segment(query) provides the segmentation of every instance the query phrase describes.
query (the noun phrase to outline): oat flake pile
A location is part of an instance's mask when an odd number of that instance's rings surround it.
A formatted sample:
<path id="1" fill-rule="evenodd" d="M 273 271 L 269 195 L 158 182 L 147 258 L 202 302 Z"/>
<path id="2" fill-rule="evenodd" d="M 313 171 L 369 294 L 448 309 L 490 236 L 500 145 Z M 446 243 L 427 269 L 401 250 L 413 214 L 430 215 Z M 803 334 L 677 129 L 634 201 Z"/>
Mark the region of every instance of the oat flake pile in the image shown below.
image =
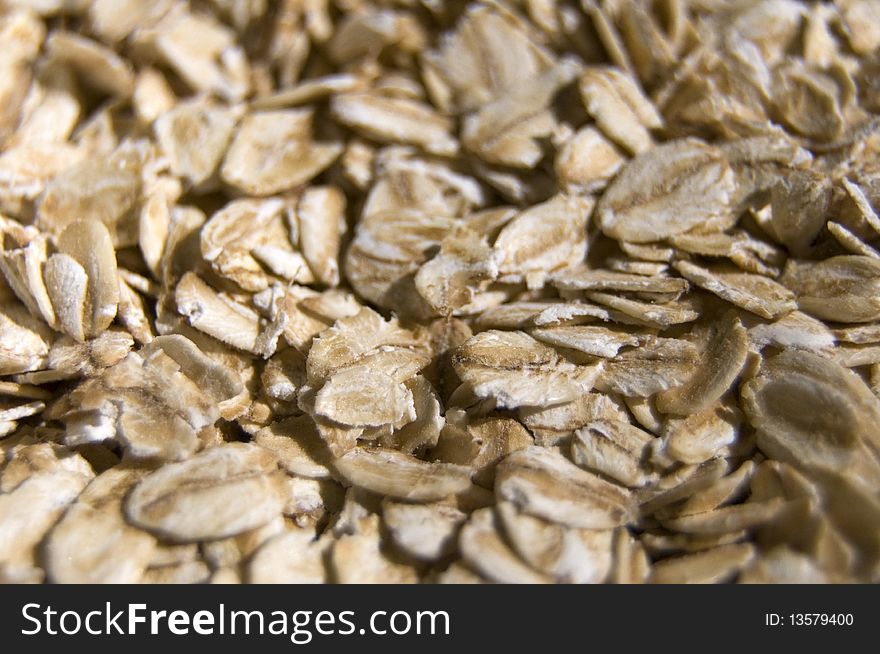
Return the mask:
<path id="1" fill-rule="evenodd" d="M 0 448 L 0 579 L 7 582 L 563 582 L 879 582 L 880 563 L 880 3 L 876 0 L 488 0 L 0 0 Z"/>

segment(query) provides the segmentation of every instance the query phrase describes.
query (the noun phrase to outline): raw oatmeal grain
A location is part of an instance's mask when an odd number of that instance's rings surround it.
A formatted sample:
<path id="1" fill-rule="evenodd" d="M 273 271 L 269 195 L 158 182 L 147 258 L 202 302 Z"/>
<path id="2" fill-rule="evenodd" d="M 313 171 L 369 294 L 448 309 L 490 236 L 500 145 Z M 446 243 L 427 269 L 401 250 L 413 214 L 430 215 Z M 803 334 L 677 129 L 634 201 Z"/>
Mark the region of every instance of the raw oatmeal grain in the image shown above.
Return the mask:
<path id="1" fill-rule="evenodd" d="M 0 581 L 76 583 L 701 583 L 880 582 L 880 154 L 879 13 L 876 1 L 412 0 L 234 2 L 217 0 L 0 1 L 0 478 Z"/>

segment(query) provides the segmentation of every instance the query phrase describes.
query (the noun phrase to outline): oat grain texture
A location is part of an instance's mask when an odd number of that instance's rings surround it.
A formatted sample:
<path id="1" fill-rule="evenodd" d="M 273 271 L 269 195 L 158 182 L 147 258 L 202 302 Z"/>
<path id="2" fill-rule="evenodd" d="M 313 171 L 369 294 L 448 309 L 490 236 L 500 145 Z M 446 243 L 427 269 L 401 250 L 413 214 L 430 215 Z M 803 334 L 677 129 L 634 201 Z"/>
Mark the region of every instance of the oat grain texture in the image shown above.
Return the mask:
<path id="1" fill-rule="evenodd" d="M 880 3 L 876 0 L 191 0 L 2 0 L 0 8 L 0 576 L 2 582 L 516 583 L 880 582 Z"/>

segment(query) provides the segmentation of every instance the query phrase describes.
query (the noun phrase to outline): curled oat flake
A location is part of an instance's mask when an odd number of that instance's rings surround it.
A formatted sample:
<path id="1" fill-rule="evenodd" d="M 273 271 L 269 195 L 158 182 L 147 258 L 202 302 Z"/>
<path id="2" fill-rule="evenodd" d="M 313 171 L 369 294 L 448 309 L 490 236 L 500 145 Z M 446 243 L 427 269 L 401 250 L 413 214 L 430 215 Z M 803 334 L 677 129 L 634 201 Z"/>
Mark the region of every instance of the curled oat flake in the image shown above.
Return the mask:
<path id="1" fill-rule="evenodd" d="M 602 365 L 598 363 L 592 366 L 581 366 L 568 362 L 553 349 L 539 342 L 522 332 L 502 332 L 493 330 L 476 335 L 459 348 L 453 358 L 453 366 L 463 381 L 470 384 L 478 397 L 494 399 L 499 406 L 512 409 L 520 405 L 545 406 L 573 400 L 577 395 L 590 389 Z"/>
<path id="2" fill-rule="evenodd" d="M 532 569 L 516 556 L 501 537 L 495 524 L 497 521 L 491 509 L 481 509 L 474 512 L 468 522 L 461 530 L 459 538 L 459 546 L 464 560 L 491 580 L 500 583 L 548 583 L 550 578 Z"/>
<path id="3" fill-rule="evenodd" d="M 427 463 L 411 456 L 389 450 L 358 448 L 335 460 L 334 465 L 338 472 L 352 485 L 391 497 L 413 501 L 428 502 L 442 499 L 452 495 L 466 491 L 470 486 L 470 469 L 464 466 L 442 463 Z"/>
<path id="4" fill-rule="evenodd" d="M 704 363 L 694 371 L 694 375 L 682 385 L 658 395 L 656 399 L 657 408 L 662 412 L 683 415 L 696 413 L 714 404 L 721 396 L 725 394 L 745 364 L 748 348 L 746 332 L 733 312 L 729 312 L 713 324 L 704 355 Z"/>
<path id="5" fill-rule="evenodd" d="M 662 127 L 663 121 L 656 109 L 642 93 L 635 81 L 624 73 L 613 68 L 592 67 L 585 72 L 579 81 L 579 88 L 587 109 L 595 118 L 598 125 L 609 137 L 634 154 L 638 154 L 652 148 L 653 140 L 648 130 Z"/>
<path id="6" fill-rule="evenodd" d="M 736 440 L 739 422 L 737 413 L 721 405 L 693 413 L 684 418 L 668 417 L 664 430 L 662 444 L 663 452 L 677 462 L 692 464 L 698 464 L 724 453 L 724 448 L 732 445 Z"/>
<path id="7" fill-rule="evenodd" d="M 679 272 L 693 283 L 731 303 L 765 318 L 771 319 L 779 317 L 792 310 L 796 307 L 795 299 L 790 291 L 772 279 L 760 275 L 724 270 L 708 270 L 686 261 L 681 261 L 673 264 Z"/>
<path id="8" fill-rule="evenodd" d="M 609 528 L 625 524 L 631 520 L 633 510 L 630 494 L 626 490 L 576 466 L 563 456 L 549 449 L 532 446 L 509 455 L 499 467 L 496 479 L 496 495 L 501 499 L 511 501 L 526 513 L 573 527 L 596 529 Z"/>
<path id="9" fill-rule="evenodd" d="M 623 421 L 593 421 L 577 431 L 572 441 L 572 459 L 580 466 L 597 471 L 629 487 L 644 486 L 655 477 L 649 472 L 646 460 L 649 446 L 654 439 L 652 435 Z"/>

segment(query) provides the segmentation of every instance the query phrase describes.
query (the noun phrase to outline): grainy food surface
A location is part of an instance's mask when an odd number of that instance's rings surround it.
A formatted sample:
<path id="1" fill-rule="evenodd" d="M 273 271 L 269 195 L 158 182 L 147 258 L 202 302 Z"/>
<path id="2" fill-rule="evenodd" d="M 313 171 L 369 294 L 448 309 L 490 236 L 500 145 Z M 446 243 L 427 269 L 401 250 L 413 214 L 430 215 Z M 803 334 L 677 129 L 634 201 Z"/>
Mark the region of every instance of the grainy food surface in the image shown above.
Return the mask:
<path id="1" fill-rule="evenodd" d="M 880 582 L 880 0 L 0 0 L 0 580 L 5 582 L 154 583 L 515 583 Z"/>

